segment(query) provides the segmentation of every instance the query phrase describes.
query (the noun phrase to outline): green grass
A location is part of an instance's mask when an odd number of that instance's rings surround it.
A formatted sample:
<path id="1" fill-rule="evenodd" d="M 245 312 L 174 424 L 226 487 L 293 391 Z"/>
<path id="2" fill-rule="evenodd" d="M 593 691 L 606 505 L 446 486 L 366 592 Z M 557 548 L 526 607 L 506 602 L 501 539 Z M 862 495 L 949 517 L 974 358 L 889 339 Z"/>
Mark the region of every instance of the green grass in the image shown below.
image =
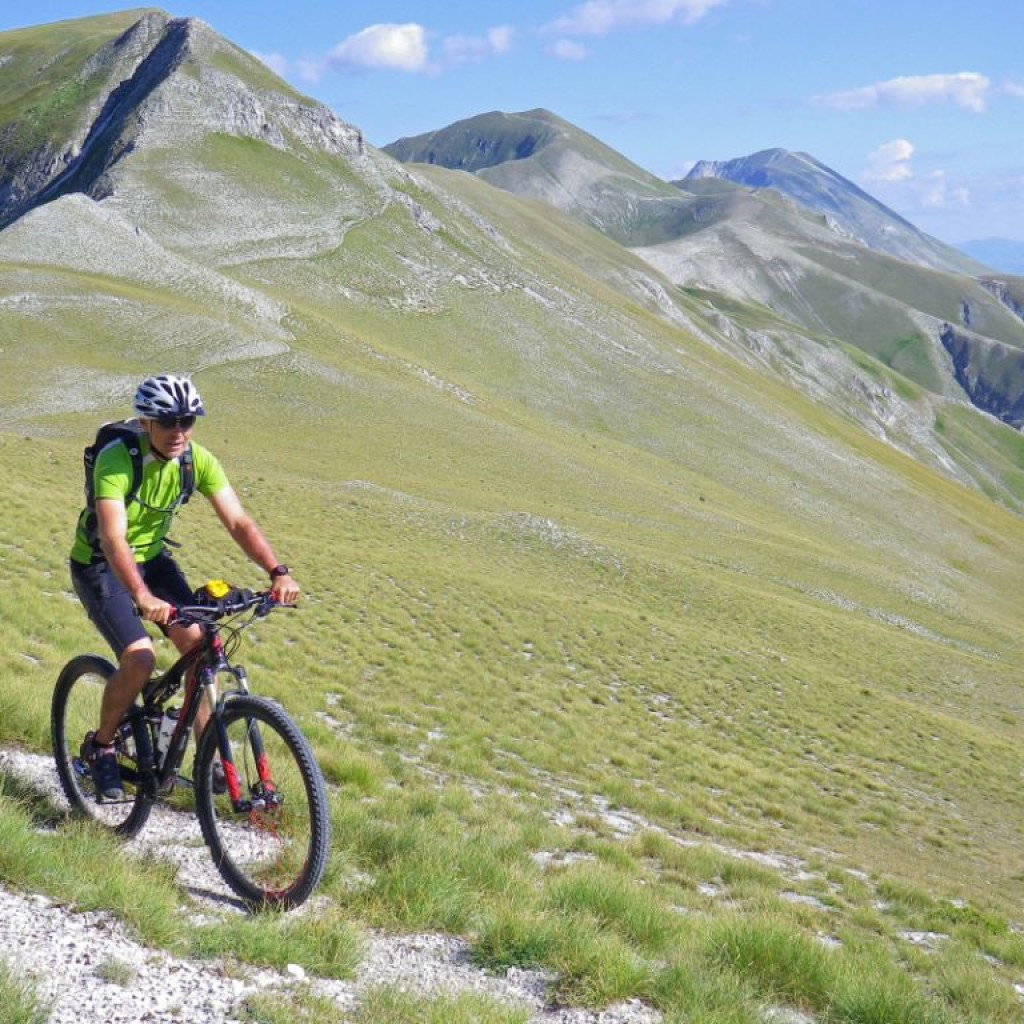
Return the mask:
<path id="1" fill-rule="evenodd" d="M 45 1002 L 38 994 L 32 985 L 19 976 L 17 972 L 0 960 L 0 1002 L 4 1009 L 4 1020 L 9 1024 L 45 1024 L 49 1017 L 49 1010 Z"/>
<path id="2" fill-rule="evenodd" d="M 331 910 L 318 915 L 312 921 L 300 915 L 265 915 L 227 918 L 223 922 L 195 931 L 190 938 L 190 951 L 192 955 L 216 957 L 229 950 L 232 956 L 243 962 L 283 970 L 290 964 L 298 964 L 318 977 L 346 979 L 352 976 L 362 956 L 362 937 L 357 929 L 337 911 Z"/>
<path id="3" fill-rule="evenodd" d="M 526 1024 L 529 1014 L 524 1010 L 508 1006 L 488 997 L 474 994 L 444 995 L 433 997 L 415 996 L 394 988 L 383 988 L 370 992 L 353 1019 L 353 1024 Z"/>
<path id="4" fill-rule="evenodd" d="M 271 991 L 257 992 L 248 996 L 236 1012 L 240 1020 L 254 1024 L 342 1024 L 348 1019 L 330 998 L 316 994 L 307 988 L 293 988 L 290 992 Z"/>
<path id="5" fill-rule="evenodd" d="M 1005 1020 L 1023 951 L 1010 925 L 1021 880 L 1013 865 L 1015 683 L 999 659 L 899 628 L 856 609 L 833 607 L 762 577 L 696 568 L 692 552 L 677 556 L 691 577 L 620 539 L 616 566 L 607 526 L 601 547 L 551 541 L 500 516 L 448 514 L 438 505 L 357 490 L 332 503 L 332 532 L 358 540 L 358 556 L 338 567 L 319 564 L 314 523 L 289 514 L 302 495 L 276 503 L 262 489 L 251 502 L 272 535 L 287 537 L 287 557 L 301 565 L 307 594 L 300 612 L 268 620 L 243 658 L 257 687 L 287 702 L 314 741 L 332 782 L 336 846 L 324 890 L 332 909 L 311 929 L 300 917 L 227 921 L 190 934 L 172 909 L 181 898 L 166 869 L 126 858 L 90 832 L 33 833 L 30 816 L 54 816 L 7 788 L 4 872 L 8 883 L 114 911 L 147 941 L 207 957 L 229 949 L 244 960 L 273 967 L 298 962 L 313 974 L 350 976 L 358 961 L 360 927 L 466 934 L 477 962 L 488 968 L 553 969 L 560 998 L 593 1007 L 640 997 L 683 1019 L 737 1019 L 765 1002 L 833 1009 L 836 1021 L 885 1019 L 886 1006 L 926 1021 L 982 1000 L 992 1021 Z M 61 504 L 38 505 L 27 468 L 42 450 L 73 507 L 78 454 L 47 441 L 4 440 L 10 485 L 1 552 L 5 577 L 5 735 L 40 750 L 46 746 L 49 684 L 64 658 L 97 645 L 63 579 Z M 253 574 L 222 547 L 214 524 L 190 507 L 184 561 L 247 583 Z M 956 612 L 918 603 L 903 607 L 935 633 L 965 643 L 982 606 Z M 906 969 L 910 931 L 949 934 L 949 953 Z M 1005 607 L 989 603 L 986 648 L 1014 650 Z M 778 863 L 736 855 L 761 849 L 803 858 L 807 880 L 788 881 Z M 841 585 L 866 608 L 883 600 L 883 586 L 849 577 Z M 825 908 L 767 912 L 787 889 L 817 898 Z M 647 824 L 620 834 L 610 810 Z M 843 952 L 818 946 L 821 931 L 840 938 Z M 991 533 L 994 562 L 1006 557 L 1001 539 Z M 984 679 L 986 701 L 973 698 Z"/>
<path id="6" fill-rule="evenodd" d="M 444 518 L 363 498 L 336 518 L 336 530 L 362 522 L 360 560 L 330 581 L 309 564 L 307 601 L 301 612 L 269 621 L 245 659 L 255 682 L 285 700 L 306 724 L 339 791 L 333 801 L 337 844 L 325 891 L 338 909 L 317 932 L 282 921 L 218 925 L 185 944 L 183 934 L 153 934 L 151 921 L 174 921 L 175 890 L 166 873 L 128 862 L 100 843 L 92 877 L 78 832 L 66 839 L 78 858 L 56 894 L 111 908 L 151 940 L 208 955 L 227 948 L 258 964 L 302 963 L 315 973 L 351 972 L 359 949 L 348 922 L 400 930 L 443 930 L 471 935 L 475 955 L 485 966 L 555 967 L 563 997 L 593 1005 L 684 988 L 695 1007 L 715 1001 L 708 981 L 693 991 L 655 967 L 683 942 L 676 904 L 706 913 L 721 899 L 756 909 L 783 889 L 778 871 L 712 850 L 709 835 L 738 849 L 806 849 L 823 843 L 841 863 L 877 870 L 881 881 L 839 899 L 833 929 L 956 930 L 968 949 L 1001 949 L 1000 958 L 1012 956 L 1009 903 L 1001 914 L 990 905 L 993 872 L 1016 840 L 995 819 L 1013 820 L 1016 787 L 1011 770 L 993 771 L 1013 736 L 994 687 L 991 706 L 957 705 L 955 678 L 968 682 L 984 661 L 864 619 L 859 642 L 849 613 L 797 617 L 803 644 L 773 658 L 800 602 L 775 603 L 776 621 L 744 625 L 728 589 L 702 580 L 700 633 L 657 608 L 677 606 L 676 585 L 634 561 L 627 577 L 569 552 L 552 555 L 525 536 L 464 523 L 456 557 Z M 5 599 L 8 735 L 44 746 L 49 688 L 39 676 L 76 650 L 96 647 L 76 606 L 65 598 L 59 552 L 32 567 L 37 546 L 8 532 L 2 554 L 12 584 Z M 814 981 L 813 930 L 806 924 L 766 935 L 779 950 L 731 949 L 727 941 L 709 942 L 718 987 L 737 974 L 741 1005 L 767 998 L 821 1003 L 821 980 Z M 5 876 L 26 887 L 48 886 L 67 853 L 15 815 L 13 832 L 27 836 L 25 850 L 7 838 Z M 653 831 L 618 839 L 589 793 L 697 844 L 680 847 Z M 940 974 L 948 1000 L 968 999 L 981 983 L 966 954 Z M 9 506 L 18 521 L 45 531 L 48 514 L 34 505 L 31 489 L 15 482 Z M 531 855 L 560 848 L 597 859 L 545 872 Z M 202 564 L 217 538 L 189 511 L 196 530 L 185 559 Z M 870 647 L 874 652 L 872 686 L 836 686 Z M 911 882 L 921 872 L 940 891 L 978 901 L 944 919 L 942 897 Z M 941 736 L 941 763 L 901 755 Z M 829 664 L 820 691 L 812 684 L 816 649 Z M 965 894 L 964 857 L 985 880 Z M 547 819 L 560 806 L 576 823 L 568 833 Z M 885 940 L 893 972 L 882 986 L 898 990 L 902 973 Z M 950 846 L 920 848 L 920 838 L 944 831 Z M 1016 885 L 1011 868 L 997 886 L 1009 901 Z M 61 626 L 37 629 L 57 601 Z M 829 999 L 846 992 L 839 975 L 826 982 Z M 531 796 L 519 809 L 502 795 L 510 789 Z M 12 444 L 22 459 L 35 458 L 37 444 Z M 576 601 L 560 596 L 562 574 L 572 580 Z M 958 829 L 947 814 L 951 797 L 965 820 Z M 538 609 L 532 597 L 541 579 L 546 603 Z M 756 933 L 742 916 L 732 935 Z M 487 541 L 487 570 L 472 550 Z M 164 907 L 132 906 L 143 893 Z M 303 530 L 294 530 L 289 543 L 302 551 Z M 519 573 L 529 573 L 531 587 L 515 585 Z M 247 579 L 237 562 L 228 578 Z M 828 716 L 813 707 L 828 696 Z M 110 862 L 128 874 L 111 878 Z M 456 567 L 460 584 L 444 583 Z M 311 717 L 320 709 L 334 725 Z"/>

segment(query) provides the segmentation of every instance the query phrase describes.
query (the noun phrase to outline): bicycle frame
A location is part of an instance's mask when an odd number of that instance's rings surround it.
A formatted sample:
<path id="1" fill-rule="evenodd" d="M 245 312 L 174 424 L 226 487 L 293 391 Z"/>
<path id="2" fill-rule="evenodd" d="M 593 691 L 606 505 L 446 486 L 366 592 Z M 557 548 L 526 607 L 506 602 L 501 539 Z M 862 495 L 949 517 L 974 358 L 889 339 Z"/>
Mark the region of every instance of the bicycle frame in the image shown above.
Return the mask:
<path id="1" fill-rule="evenodd" d="M 217 597 L 210 583 L 194 605 L 176 608 L 173 620 L 184 626 L 198 626 L 196 643 L 165 671 L 148 679 L 140 695 L 119 722 L 115 743 L 125 794 L 120 800 L 99 799 L 87 748 L 104 689 L 115 668 L 106 659 L 87 654 L 70 659 L 58 678 L 51 704 L 51 730 L 59 780 L 74 813 L 90 818 L 124 839 L 136 836 L 144 826 L 152 809 L 179 781 L 195 791 L 195 814 L 217 870 L 232 891 L 251 908 L 277 907 L 290 909 L 304 902 L 320 883 L 330 852 L 331 821 L 326 785 L 312 748 L 296 723 L 277 701 L 250 693 L 245 668 L 231 663 L 243 633 L 280 605 L 271 593 L 234 588 Z M 191 776 L 179 776 L 191 734 L 202 719 L 205 728 L 197 740 Z M 166 708 L 172 698 L 182 705 L 172 729 L 166 730 Z"/>
<path id="2" fill-rule="evenodd" d="M 130 708 L 123 722 L 142 742 L 143 749 L 137 750 L 138 778 L 133 781 L 145 788 L 146 795 L 155 799 L 161 793 L 169 792 L 179 779 L 178 772 L 203 699 L 214 693 L 218 675 L 233 675 L 236 685 L 232 690 L 210 701 L 213 722 L 218 730 L 218 742 L 228 795 L 235 811 L 241 813 L 264 807 L 274 801 L 273 785 L 262 742 L 254 724 L 251 737 L 258 775 L 265 790 L 254 800 L 243 799 L 241 785 L 233 761 L 227 734 L 220 720 L 220 713 L 226 700 L 236 694 L 249 693 L 246 673 L 242 666 L 233 666 L 228 659 L 219 631 L 214 623 L 200 619 L 202 638 L 165 672 L 152 678 L 142 690 L 142 702 Z M 184 685 L 185 689 L 181 712 L 159 765 L 151 740 L 151 730 L 145 726 L 159 721 L 164 706 Z M 131 729 L 133 721 L 141 720 L 142 728 Z"/>

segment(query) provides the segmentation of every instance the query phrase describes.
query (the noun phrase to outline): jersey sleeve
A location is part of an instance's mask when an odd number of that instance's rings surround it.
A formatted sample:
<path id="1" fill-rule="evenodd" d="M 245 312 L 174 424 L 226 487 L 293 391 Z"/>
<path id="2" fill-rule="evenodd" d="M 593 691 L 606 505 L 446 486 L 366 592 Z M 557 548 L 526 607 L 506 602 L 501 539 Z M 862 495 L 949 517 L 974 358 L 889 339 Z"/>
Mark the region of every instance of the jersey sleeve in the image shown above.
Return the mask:
<path id="1" fill-rule="evenodd" d="M 131 491 L 133 472 L 131 456 L 124 444 L 119 441 L 114 441 L 106 446 L 97 457 L 94 469 L 94 492 L 96 499 L 111 499 L 123 501 Z"/>
<path id="2" fill-rule="evenodd" d="M 209 497 L 219 492 L 229 485 L 229 480 L 219 460 L 206 449 L 193 442 L 192 446 L 196 488 L 202 495 Z"/>

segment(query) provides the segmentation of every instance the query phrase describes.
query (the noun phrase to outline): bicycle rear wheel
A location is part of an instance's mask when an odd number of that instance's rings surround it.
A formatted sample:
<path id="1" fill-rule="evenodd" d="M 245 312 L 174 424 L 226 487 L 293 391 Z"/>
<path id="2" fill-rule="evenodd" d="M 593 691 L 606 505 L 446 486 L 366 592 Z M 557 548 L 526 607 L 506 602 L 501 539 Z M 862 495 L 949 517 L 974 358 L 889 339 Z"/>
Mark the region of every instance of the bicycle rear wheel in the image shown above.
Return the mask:
<path id="1" fill-rule="evenodd" d="M 251 907 L 294 907 L 304 902 L 319 884 L 326 866 L 330 843 L 330 820 L 324 780 L 308 743 L 295 723 L 279 705 L 260 697 L 244 695 L 228 699 L 219 715 L 212 718 L 202 734 L 196 754 L 194 777 L 197 811 L 203 834 L 217 867 L 227 884 Z M 223 754 L 228 793 L 214 794 L 213 775 L 214 761 Z M 221 729 L 228 748 L 221 750 Z"/>
<path id="2" fill-rule="evenodd" d="M 106 659 L 84 654 L 69 661 L 58 678 L 51 703 L 51 737 L 59 780 L 74 814 L 90 818 L 126 838 L 133 836 L 142 828 L 150 814 L 153 802 L 138 779 L 136 739 L 131 722 L 124 722 L 119 729 L 116 743 L 125 794 L 124 800 L 98 802 L 89 766 L 84 759 L 82 748 L 87 734 L 99 726 L 101 701 L 107 681 L 116 670 Z"/>

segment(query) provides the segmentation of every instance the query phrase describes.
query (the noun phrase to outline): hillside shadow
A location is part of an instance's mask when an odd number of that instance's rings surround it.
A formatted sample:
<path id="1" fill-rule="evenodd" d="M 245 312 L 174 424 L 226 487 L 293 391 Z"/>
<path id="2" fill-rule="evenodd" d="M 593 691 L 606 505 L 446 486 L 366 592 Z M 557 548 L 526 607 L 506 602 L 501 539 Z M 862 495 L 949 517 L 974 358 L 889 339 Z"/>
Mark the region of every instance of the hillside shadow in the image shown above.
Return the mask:
<path id="1" fill-rule="evenodd" d="M 140 104 L 161 85 L 187 57 L 189 29 L 187 19 L 170 19 L 162 28 L 159 39 L 139 62 L 133 73 L 111 91 L 85 137 L 77 155 L 58 176 L 27 196 L 14 207 L 0 214 L 0 231 L 31 210 L 67 194 L 81 192 L 102 200 L 110 191 L 100 186 L 101 180 L 111 167 L 134 148 L 133 133 Z M 110 54 L 129 47 L 146 31 L 146 27 L 159 22 L 159 18 L 142 19 L 109 45 Z"/>

